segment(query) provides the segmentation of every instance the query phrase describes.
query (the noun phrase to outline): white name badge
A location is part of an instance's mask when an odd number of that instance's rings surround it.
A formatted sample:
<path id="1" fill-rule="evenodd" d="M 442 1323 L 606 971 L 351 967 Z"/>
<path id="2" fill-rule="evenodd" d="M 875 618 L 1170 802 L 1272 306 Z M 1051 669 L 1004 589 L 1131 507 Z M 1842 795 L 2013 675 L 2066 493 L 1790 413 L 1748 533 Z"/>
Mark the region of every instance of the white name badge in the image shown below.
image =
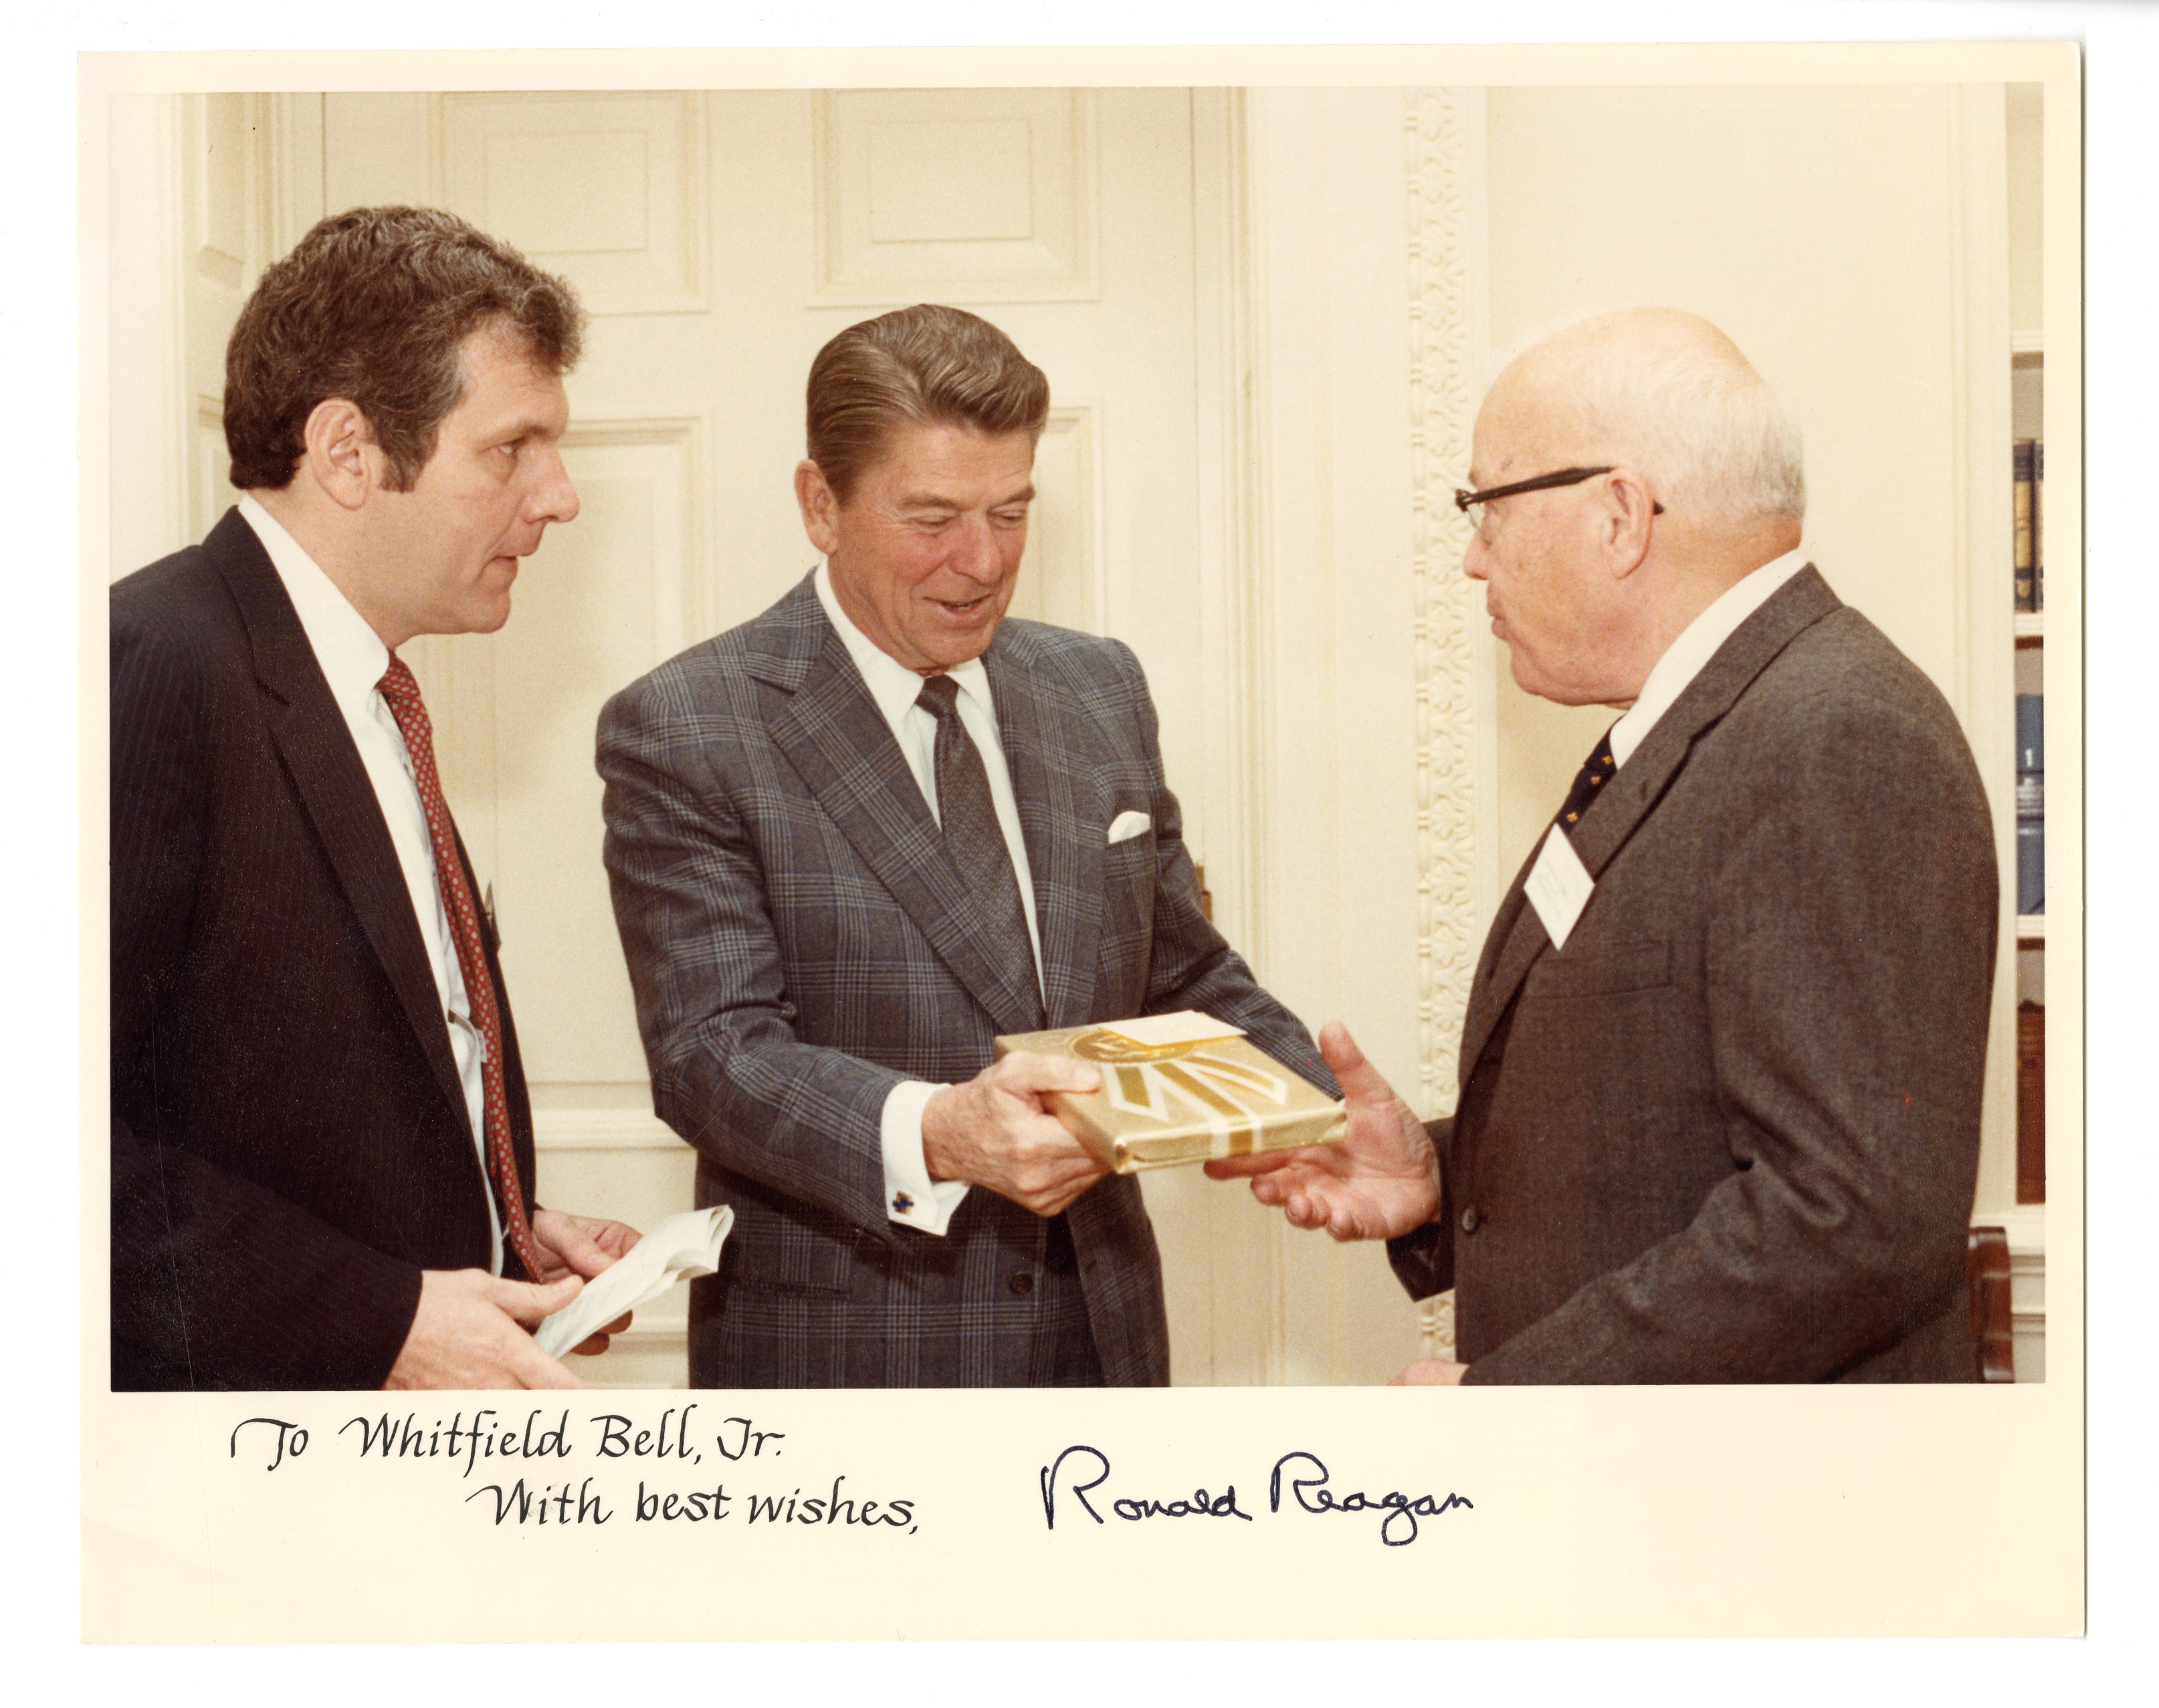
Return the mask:
<path id="1" fill-rule="evenodd" d="M 1561 827 L 1556 825 L 1551 828 L 1525 885 L 1525 892 L 1556 949 L 1562 949 L 1593 890 L 1594 883 Z"/>

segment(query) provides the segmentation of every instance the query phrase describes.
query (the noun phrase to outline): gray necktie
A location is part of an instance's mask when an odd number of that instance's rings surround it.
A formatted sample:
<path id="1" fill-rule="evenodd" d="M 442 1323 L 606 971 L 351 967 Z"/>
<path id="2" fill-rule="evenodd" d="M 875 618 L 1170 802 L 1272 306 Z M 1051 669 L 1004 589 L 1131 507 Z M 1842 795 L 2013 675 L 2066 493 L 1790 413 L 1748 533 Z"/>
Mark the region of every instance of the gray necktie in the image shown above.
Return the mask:
<path id="1" fill-rule="evenodd" d="M 1017 989 L 1027 993 L 1032 1030 L 1045 1024 L 1030 940 L 1012 861 L 996 813 L 981 755 L 959 717 L 956 703 L 957 685 L 946 675 L 926 678 L 917 703 L 936 720 L 935 769 L 940 819 L 946 846 L 962 878 L 976 898 L 981 914 L 998 950 L 1002 966 Z"/>

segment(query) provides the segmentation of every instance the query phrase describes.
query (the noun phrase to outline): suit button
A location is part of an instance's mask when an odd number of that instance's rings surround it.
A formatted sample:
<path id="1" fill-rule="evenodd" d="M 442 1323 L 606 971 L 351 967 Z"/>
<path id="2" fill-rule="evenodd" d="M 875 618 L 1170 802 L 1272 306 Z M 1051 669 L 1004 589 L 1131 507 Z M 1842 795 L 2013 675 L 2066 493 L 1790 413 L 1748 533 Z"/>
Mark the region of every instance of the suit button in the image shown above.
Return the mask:
<path id="1" fill-rule="evenodd" d="M 1018 1273 L 1012 1276 L 1008 1282 L 1009 1291 L 1017 1295 L 1024 1296 L 1031 1293 L 1033 1288 L 1034 1281 L 1033 1275 L 1026 1273 Z"/>
<path id="2" fill-rule="evenodd" d="M 1482 1218 L 1478 1209 L 1473 1205 L 1464 1209 L 1460 1219 L 1460 1226 L 1464 1234 L 1473 1235 L 1480 1224 Z"/>

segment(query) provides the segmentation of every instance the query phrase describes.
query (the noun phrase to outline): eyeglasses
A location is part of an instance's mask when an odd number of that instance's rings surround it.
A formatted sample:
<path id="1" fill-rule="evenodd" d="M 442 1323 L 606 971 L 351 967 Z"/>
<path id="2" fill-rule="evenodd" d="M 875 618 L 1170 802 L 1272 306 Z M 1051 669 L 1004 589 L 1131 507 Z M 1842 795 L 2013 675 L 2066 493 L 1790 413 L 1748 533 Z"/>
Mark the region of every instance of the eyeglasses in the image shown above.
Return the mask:
<path id="1" fill-rule="evenodd" d="M 1615 464 L 1591 468 L 1570 468 L 1516 483 L 1475 492 L 1457 488 L 1453 495 L 1457 509 L 1467 514 L 1471 505 L 1526 492 L 1571 486 L 1613 471 Z M 1653 515 L 1664 514 L 1664 505 L 1653 500 Z"/>

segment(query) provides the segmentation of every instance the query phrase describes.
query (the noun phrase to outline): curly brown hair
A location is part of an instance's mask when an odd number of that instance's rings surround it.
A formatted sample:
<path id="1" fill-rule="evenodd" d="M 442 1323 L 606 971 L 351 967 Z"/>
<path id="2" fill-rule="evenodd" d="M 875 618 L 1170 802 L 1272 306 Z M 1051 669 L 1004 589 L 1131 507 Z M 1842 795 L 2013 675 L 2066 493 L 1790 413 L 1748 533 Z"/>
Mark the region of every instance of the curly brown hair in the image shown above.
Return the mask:
<path id="1" fill-rule="evenodd" d="M 360 407 L 388 462 L 391 489 L 408 491 L 434 451 L 440 421 L 458 404 L 466 386 L 461 348 L 475 330 L 501 329 L 520 341 L 533 360 L 559 374 L 577 362 L 584 317 L 571 286 L 535 267 L 512 247 L 442 210 L 386 206 L 353 209 L 320 220 L 289 254 L 267 268 L 239 317 L 227 347 L 223 418 L 234 488 L 282 489 L 304 453 L 304 424 L 326 398 L 347 398 Z"/>
<path id="2" fill-rule="evenodd" d="M 895 429 L 910 423 L 966 426 L 991 434 L 1024 431 L 1038 439 L 1048 419 L 1048 380 L 999 328 L 966 310 L 922 303 L 851 326 L 829 341 L 813 360 L 807 388 L 807 453 L 837 499 L 844 504 L 860 474 L 882 454 Z"/>

